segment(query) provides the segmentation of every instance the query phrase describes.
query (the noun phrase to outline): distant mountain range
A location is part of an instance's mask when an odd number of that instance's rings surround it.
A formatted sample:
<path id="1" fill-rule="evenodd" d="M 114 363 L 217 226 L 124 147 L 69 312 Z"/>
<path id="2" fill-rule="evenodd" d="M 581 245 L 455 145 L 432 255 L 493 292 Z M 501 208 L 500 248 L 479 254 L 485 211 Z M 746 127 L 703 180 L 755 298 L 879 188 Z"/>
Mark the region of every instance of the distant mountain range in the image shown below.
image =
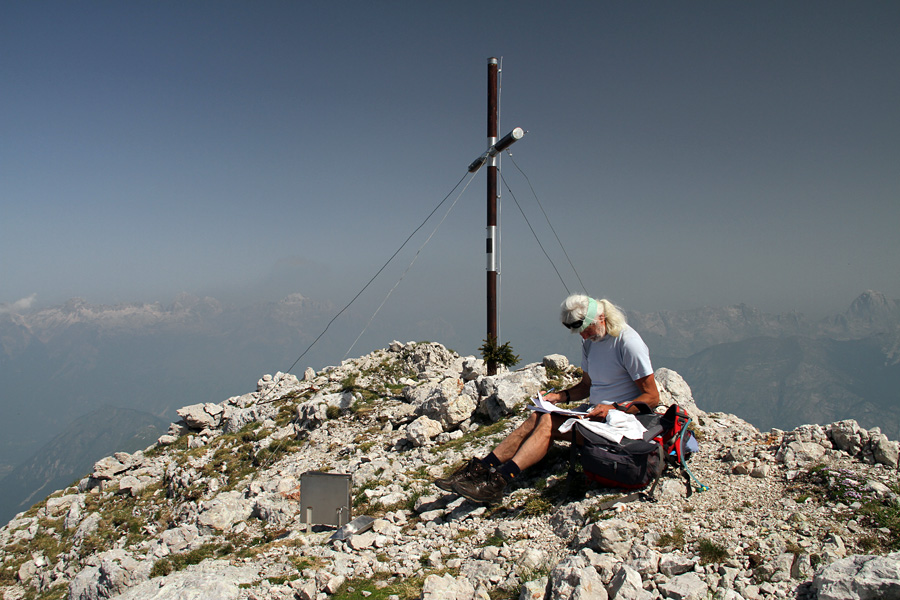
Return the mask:
<path id="1" fill-rule="evenodd" d="M 879 427 L 894 440 L 900 431 L 900 303 L 872 290 L 860 294 L 843 314 L 812 322 L 800 314 L 768 315 L 745 305 L 674 312 L 629 313 L 630 324 L 640 332 L 650 348 L 655 365 L 669 367 L 679 372 L 691 386 L 695 396 L 706 408 L 737 414 L 763 430 L 774 428 L 789 429 L 804 423 L 824 423 L 853 418 L 866 427 Z"/>
<path id="2" fill-rule="evenodd" d="M 0 312 L 0 406 L 5 417 L 0 422 L 0 477 L 76 419 L 106 405 L 143 410 L 166 420 L 173 420 L 175 408 L 199 402 L 219 402 L 233 394 L 254 389 L 253 383 L 264 373 L 287 369 L 297 357 L 298 348 L 306 348 L 334 314 L 334 307 L 314 302 L 296 294 L 279 301 L 238 308 L 223 307 L 216 299 L 182 295 L 166 308 L 158 303 L 99 306 L 75 298 L 63 305 L 24 313 Z M 331 340 L 323 340 L 316 349 L 321 353 L 334 350 Z"/>

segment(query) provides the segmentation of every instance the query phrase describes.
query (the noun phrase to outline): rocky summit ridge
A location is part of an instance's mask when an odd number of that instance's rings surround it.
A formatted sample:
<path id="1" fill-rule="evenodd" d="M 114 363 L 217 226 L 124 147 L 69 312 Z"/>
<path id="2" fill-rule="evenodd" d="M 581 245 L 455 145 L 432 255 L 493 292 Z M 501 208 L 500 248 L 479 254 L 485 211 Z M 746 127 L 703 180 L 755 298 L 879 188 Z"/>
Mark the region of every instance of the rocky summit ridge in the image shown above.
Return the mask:
<path id="1" fill-rule="evenodd" d="M 482 361 L 457 355 L 437 343 L 393 343 L 390 347 L 315 373 L 265 375 L 252 393 L 179 409 L 180 421 L 147 450 L 105 457 L 78 484 L 55 493 L 0 528 L 0 596 L 4 600 L 269 599 L 576 600 L 722 599 L 727 600 L 900 598 L 900 500 L 897 476 L 899 445 L 876 429 L 864 430 L 853 420 L 763 432 L 733 415 L 702 411 L 686 382 L 672 370 L 655 372 L 664 406 L 675 402 L 688 410 L 702 450 L 691 459 L 692 494 L 675 472 L 663 475 L 654 502 L 625 503 L 604 511 L 599 506 L 618 492 L 589 486 L 580 475 L 568 478 L 569 451 L 561 446 L 518 479 L 500 505 L 482 506 L 438 489 L 431 482 L 474 456 L 483 456 L 527 415 L 523 403 L 541 388 L 574 384 L 581 373 L 558 354 L 516 370 L 485 377 Z M 301 475 L 311 471 L 351 474 L 354 516 L 372 516 L 372 529 L 334 541 L 334 526 L 305 527 L 301 510 Z M 710 488 L 698 492 L 697 480 Z"/>

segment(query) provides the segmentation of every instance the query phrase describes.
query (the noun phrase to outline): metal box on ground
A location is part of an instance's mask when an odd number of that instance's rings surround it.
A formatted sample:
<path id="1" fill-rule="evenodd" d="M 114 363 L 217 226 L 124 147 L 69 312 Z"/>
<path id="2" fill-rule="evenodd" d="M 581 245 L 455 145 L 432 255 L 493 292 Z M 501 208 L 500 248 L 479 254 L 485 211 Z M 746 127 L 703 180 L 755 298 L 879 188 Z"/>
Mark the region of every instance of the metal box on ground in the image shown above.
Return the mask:
<path id="1" fill-rule="evenodd" d="M 312 471 L 301 474 L 301 514 L 308 528 L 315 524 L 326 525 L 343 526 L 351 520 L 351 474 L 326 473 Z"/>

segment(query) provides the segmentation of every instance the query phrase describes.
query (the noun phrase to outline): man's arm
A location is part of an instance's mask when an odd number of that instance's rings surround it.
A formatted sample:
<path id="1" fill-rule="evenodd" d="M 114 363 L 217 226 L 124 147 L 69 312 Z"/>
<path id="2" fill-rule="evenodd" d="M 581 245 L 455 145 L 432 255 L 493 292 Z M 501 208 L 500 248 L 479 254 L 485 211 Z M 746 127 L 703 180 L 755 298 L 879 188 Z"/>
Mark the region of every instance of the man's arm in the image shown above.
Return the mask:
<path id="1" fill-rule="evenodd" d="M 635 380 L 635 383 L 641 391 L 641 395 L 627 403 L 620 404 L 620 410 L 632 414 L 637 414 L 640 412 L 638 407 L 632 405 L 636 402 L 645 403 L 651 410 L 655 410 L 659 403 L 659 394 L 653 373 L 645 377 Z M 588 413 L 588 418 L 595 419 L 605 419 L 609 411 L 615 408 L 613 405 L 603 404 L 599 404 Z"/>
<path id="2" fill-rule="evenodd" d="M 641 391 L 641 395 L 630 402 L 640 402 L 646 404 L 651 410 L 655 410 L 659 403 L 659 392 L 655 380 L 654 374 L 644 377 L 634 381 Z M 637 407 L 630 407 L 625 411 L 634 414 L 639 412 Z"/>
<path id="3" fill-rule="evenodd" d="M 542 397 L 546 400 L 554 404 L 561 402 L 573 402 L 585 399 L 590 396 L 591 380 L 587 373 L 583 373 L 581 381 L 574 386 L 566 390 L 548 393 Z"/>

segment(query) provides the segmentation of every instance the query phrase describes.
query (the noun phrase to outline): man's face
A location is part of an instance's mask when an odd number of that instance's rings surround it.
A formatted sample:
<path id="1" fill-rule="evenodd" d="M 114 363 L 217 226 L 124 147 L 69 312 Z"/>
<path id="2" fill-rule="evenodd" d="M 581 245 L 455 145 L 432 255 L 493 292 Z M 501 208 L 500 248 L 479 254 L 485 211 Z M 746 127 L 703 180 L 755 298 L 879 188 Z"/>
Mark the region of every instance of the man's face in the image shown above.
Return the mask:
<path id="1" fill-rule="evenodd" d="M 605 315 L 600 314 L 591 326 L 580 332 L 581 337 L 586 340 L 599 341 L 603 339 L 606 334 Z"/>

